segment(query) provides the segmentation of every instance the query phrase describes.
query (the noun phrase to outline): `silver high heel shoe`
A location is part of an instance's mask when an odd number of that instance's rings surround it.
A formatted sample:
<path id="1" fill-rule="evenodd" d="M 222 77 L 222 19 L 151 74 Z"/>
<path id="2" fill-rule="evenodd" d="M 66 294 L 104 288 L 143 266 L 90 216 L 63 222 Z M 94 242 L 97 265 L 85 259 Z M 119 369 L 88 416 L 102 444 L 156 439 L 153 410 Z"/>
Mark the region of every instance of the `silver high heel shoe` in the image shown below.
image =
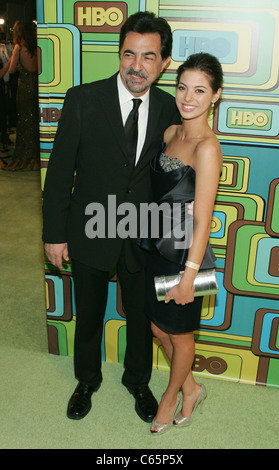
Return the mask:
<path id="1" fill-rule="evenodd" d="M 178 406 L 180 402 L 180 394 L 178 394 L 177 397 L 174 413 L 172 419 L 166 424 L 161 424 L 156 422 L 155 419 L 153 421 L 151 425 L 150 430 L 151 431 L 152 435 L 157 435 L 162 434 L 166 432 L 172 427 L 175 413 Z M 155 430 L 151 430 L 153 428 L 157 429 Z"/>
<path id="2" fill-rule="evenodd" d="M 188 417 L 183 417 L 180 411 L 174 419 L 174 425 L 177 427 L 189 426 L 192 422 L 194 417 L 194 414 L 198 406 L 200 405 L 200 413 L 202 413 L 203 402 L 207 396 L 206 388 L 202 383 L 201 385 L 201 389 L 198 398 L 193 407 L 192 414 Z"/>

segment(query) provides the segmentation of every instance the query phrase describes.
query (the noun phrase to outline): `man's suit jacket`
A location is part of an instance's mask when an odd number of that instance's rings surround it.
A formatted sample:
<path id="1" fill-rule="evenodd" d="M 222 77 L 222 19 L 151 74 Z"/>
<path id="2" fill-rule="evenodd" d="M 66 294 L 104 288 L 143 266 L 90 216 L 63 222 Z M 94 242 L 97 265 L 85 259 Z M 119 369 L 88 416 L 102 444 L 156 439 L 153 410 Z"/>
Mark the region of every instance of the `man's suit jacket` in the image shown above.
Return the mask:
<path id="1" fill-rule="evenodd" d="M 49 243 L 68 243 L 70 257 L 85 264 L 101 270 L 111 270 L 118 260 L 122 247 L 123 239 L 116 237 L 95 238 L 91 239 L 86 236 L 85 225 L 92 216 L 84 214 L 88 204 L 97 202 L 103 206 L 107 218 L 108 195 L 115 195 L 117 205 L 126 202 L 132 202 L 139 212 L 139 204 L 150 201 L 150 172 L 149 163 L 160 147 L 165 129 L 174 123 L 180 123 L 180 118 L 173 97 L 155 86 L 151 86 L 147 131 L 145 143 L 139 161 L 135 167 L 129 163 L 118 96 L 117 74 L 107 79 L 71 88 L 67 93 L 47 171 L 44 189 L 43 218 L 43 241 Z M 142 253 L 135 240 L 129 240 L 128 259 L 131 272 L 139 269 L 142 263 Z"/>

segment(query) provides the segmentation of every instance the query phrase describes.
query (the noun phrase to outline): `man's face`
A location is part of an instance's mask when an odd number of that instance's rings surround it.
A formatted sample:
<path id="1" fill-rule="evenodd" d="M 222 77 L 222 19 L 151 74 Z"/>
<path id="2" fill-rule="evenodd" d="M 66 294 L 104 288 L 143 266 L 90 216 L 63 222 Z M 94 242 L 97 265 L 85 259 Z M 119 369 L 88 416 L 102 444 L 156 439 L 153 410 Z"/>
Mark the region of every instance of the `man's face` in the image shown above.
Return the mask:
<path id="1" fill-rule="evenodd" d="M 158 78 L 159 74 L 163 71 L 170 59 L 169 57 L 163 61 L 161 55 L 161 39 L 159 33 L 146 33 L 142 34 L 134 32 L 129 32 L 126 37 L 120 52 L 120 65 L 119 69 L 121 78 L 124 85 L 136 98 L 144 94 L 151 86 L 154 81 Z"/>

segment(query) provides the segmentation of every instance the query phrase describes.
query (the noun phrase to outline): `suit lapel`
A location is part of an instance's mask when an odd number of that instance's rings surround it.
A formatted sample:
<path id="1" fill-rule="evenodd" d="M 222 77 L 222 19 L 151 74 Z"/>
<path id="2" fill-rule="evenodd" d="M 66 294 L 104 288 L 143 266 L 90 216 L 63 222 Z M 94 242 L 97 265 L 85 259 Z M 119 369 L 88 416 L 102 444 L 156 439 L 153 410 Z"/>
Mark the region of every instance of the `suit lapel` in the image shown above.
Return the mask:
<path id="1" fill-rule="evenodd" d="M 150 91 L 148 119 L 147 126 L 146 137 L 144 145 L 138 162 L 136 168 L 142 166 L 140 165 L 145 164 L 145 159 L 147 156 L 147 152 L 153 140 L 154 132 L 156 131 L 157 123 L 162 107 L 161 103 L 158 98 L 154 95 L 152 86 Z"/>
<path id="2" fill-rule="evenodd" d="M 113 134 L 113 136 L 120 146 L 125 156 L 127 151 L 125 143 L 125 137 L 120 106 L 119 101 L 118 91 L 117 84 L 117 73 L 105 81 L 101 96 L 101 105 L 107 117 L 108 124 L 108 128 Z"/>

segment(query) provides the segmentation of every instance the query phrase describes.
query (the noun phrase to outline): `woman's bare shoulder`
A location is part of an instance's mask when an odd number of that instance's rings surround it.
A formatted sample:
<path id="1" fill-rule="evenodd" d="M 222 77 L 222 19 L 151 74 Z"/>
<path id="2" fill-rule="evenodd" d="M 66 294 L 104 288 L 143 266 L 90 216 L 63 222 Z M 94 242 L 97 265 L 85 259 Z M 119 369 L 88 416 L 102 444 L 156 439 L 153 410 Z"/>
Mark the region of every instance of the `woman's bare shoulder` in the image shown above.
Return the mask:
<path id="1" fill-rule="evenodd" d="M 213 132 L 205 138 L 199 142 L 197 146 L 195 151 L 196 155 L 196 160 L 197 164 L 205 165 L 212 164 L 214 160 L 216 164 L 221 167 L 223 159 L 222 153 L 221 146 L 219 141 Z"/>
<path id="2" fill-rule="evenodd" d="M 219 141 L 213 132 L 209 134 L 197 144 L 196 151 L 198 155 L 208 155 L 213 154 L 217 155 L 217 156 L 222 154 L 221 149 L 220 143 Z"/>
<path id="3" fill-rule="evenodd" d="M 176 133 L 179 126 L 179 125 L 174 124 L 167 128 L 164 133 L 164 141 L 167 143 L 174 137 Z"/>

